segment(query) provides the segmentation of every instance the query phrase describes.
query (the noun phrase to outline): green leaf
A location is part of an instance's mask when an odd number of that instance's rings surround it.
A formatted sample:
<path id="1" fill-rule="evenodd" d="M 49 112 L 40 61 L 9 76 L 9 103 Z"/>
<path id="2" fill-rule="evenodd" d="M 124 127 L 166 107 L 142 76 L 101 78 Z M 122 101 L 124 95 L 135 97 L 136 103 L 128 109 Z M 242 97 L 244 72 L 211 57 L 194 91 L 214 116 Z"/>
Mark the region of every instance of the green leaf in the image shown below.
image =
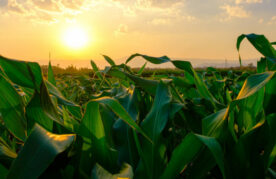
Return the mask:
<path id="1" fill-rule="evenodd" d="M 251 108 L 247 108 L 247 104 L 245 104 L 251 101 L 251 100 L 256 101 L 261 100 L 263 99 L 256 99 L 260 97 L 261 93 L 258 95 L 255 94 L 257 93 L 265 87 L 267 83 L 271 80 L 274 75 L 275 72 L 263 72 L 265 73 L 256 74 L 249 76 L 246 80 L 236 99 L 232 101 L 228 107 L 223 120 L 226 120 L 229 115 L 230 112 L 233 111 L 236 106 L 239 105 L 241 112 L 241 113 L 248 112 L 250 113 Z M 253 111 L 254 114 L 251 119 L 251 124 L 249 124 L 246 130 L 250 130 L 255 124 L 259 122 L 257 119 L 254 123 L 252 120 L 253 119 L 257 117 L 257 113 L 259 109 L 262 104 L 262 102 L 257 105 L 253 105 L 257 111 Z M 234 123 L 229 120 L 228 122 L 228 126 L 231 132 L 233 137 L 236 138 L 235 134 L 234 133 Z M 245 120 L 247 119 L 243 119 L 241 116 L 241 120 Z M 245 117 L 247 115 L 241 114 Z M 244 126 L 238 126 L 241 128 Z M 254 95 L 256 96 L 251 96 Z"/>
<path id="2" fill-rule="evenodd" d="M 264 88 L 261 88 L 254 94 L 238 102 L 239 113 L 237 115 L 236 119 L 238 123 L 240 132 L 242 130 L 244 130 L 245 133 L 246 132 L 248 131 L 257 124 L 260 120 L 264 119 L 263 109 L 264 93 Z"/>
<path id="3" fill-rule="evenodd" d="M 105 55 L 103 55 L 104 59 L 112 66 L 115 66 L 116 65 L 114 61 L 109 57 Z"/>
<path id="4" fill-rule="evenodd" d="M 57 155 L 62 152 L 66 150 L 71 144 L 74 141 L 75 135 L 58 135 L 48 132 L 40 126 L 36 125 L 32 131 L 30 135 L 26 141 L 23 148 L 19 153 L 17 158 L 14 161 L 9 171 L 8 178 L 16 179 L 17 178 L 38 178 L 47 168 L 54 160 Z"/>
<path id="5" fill-rule="evenodd" d="M 264 35 L 253 34 L 253 33 L 251 34 L 243 34 L 238 37 L 236 47 L 239 52 L 240 48 L 240 45 L 244 38 L 247 38 L 252 45 L 263 55 L 266 57 L 275 58 L 276 58 L 276 51 L 272 46 L 272 45 L 267 39 Z M 241 58 L 239 53 L 239 57 L 240 63 L 241 65 Z"/>
<path id="6" fill-rule="evenodd" d="M 160 170 L 164 169 L 166 147 L 163 142 L 161 134 L 165 127 L 170 116 L 170 105 L 172 98 L 171 94 L 167 85 L 162 82 L 161 81 L 157 88 L 156 94 L 153 105 L 150 111 L 142 122 L 141 125 L 149 137 L 153 140 L 153 144 L 146 140 L 142 140 L 142 149 L 146 165 L 142 167 L 148 168 L 150 172 L 150 178 L 157 178 L 161 175 Z"/>
<path id="7" fill-rule="evenodd" d="M 32 62 L 28 62 L 13 60 L 0 56 L 0 65 L 3 69 L 5 73 L 12 82 L 24 87 L 30 88 L 34 89 L 39 90 L 41 82 L 42 82 L 42 73 L 40 67 L 37 63 Z"/>
<path id="8" fill-rule="evenodd" d="M 276 178 L 276 172 L 270 168 L 269 167 L 268 171 L 270 174 L 272 178 Z"/>
<path id="9" fill-rule="evenodd" d="M 0 76 L 0 117 L 4 122 L 4 124 L 9 131 L 16 137 L 21 140 L 24 141 L 26 137 L 27 131 L 26 132 L 27 126 L 26 121 L 24 113 L 24 109 L 23 102 L 21 98 L 17 92 L 8 79 L 6 79 L 1 73 Z"/>
<path id="10" fill-rule="evenodd" d="M 46 103 L 42 102 L 41 96 L 36 91 L 30 102 L 26 108 L 27 115 L 26 113 L 26 115 L 28 119 L 28 130 L 30 130 L 32 129 L 34 124 L 37 123 L 39 124 L 48 130 L 51 131 L 53 130 L 53 121 L 52 115 L 48 115 L 47 112 L 42 109 L 48 105 L 42 106 L 44 104 L 51 103 L 49 97 Z M 49 105 L 53 106 L 52 104 Z"/>
<path id="11" fill-rule="evenodd" d="M 225 178 L 225 173 L 224 160 L 224 156 L 223 151 L 220 145 L 215 138 L 213 138 L 201 135 L 195 134 L 195 135 L 202 143 L 203 144 L 210 150 L 217 163 L 218 167 L 219 167 L 221 172 L 222 172 L 223 178 Z"/>
<path id="12" fill-rule="evenodd" d="M 162 179 L 171 178 L 176 178 L 177 175 L 183 170 L 185 166 L 191 162 L 196 156 L 202 147 L 202 146 L 206 146 L 210 151 L 215 159 L 222 173 L 223 177 L 224 178 L 225 178 L 224 167 L 224 156 L 223 151 L 220 145 L 215 138 L 200 135 L 196 134 L 188 133 L 190 134 L 186 135 L 182 142 L 174 149 L 172 156 L 169 162 L 167 167 L 163 173 L 161 177 Z"/>
<path id="13" fill-rule="evenodd" d="M 202 134 L 206 136 L 217 137 L 215 138 L 221 137 L 224 133 L 225 135 L 225 123 L 226 122 L 224 119 L 225 113 L 226 115 L 227 108 L 225 108 L 221 110 L 206 117 L 202 120 Z"/>
<path id="14" fill-rule="evenodd" d="M 216 104 L 220 104 L 213 96 L 208 90 L 207 86 L 205 84 L 202 79 L 198 76 L 196 72 L 193 68 L 190 62 L 186 61 L 174 60 L 170 60 L 167 56 L 159 57 L 152 57 L 140 54 L 135 54 L 128 58 L 126 62 L 127 63 L 134 58 L 139 56 L 144 58 L 146 60 L 154 64 L 160 64 L 168 62 L 171 62 L 175 67 L 183 70 L 188 72 L 189 73 L 194 77 L 195 83 L 198 90 L 198 91 L 203 98 L 205 98 L 211 102 L 214 108 L 216 108 Z"/>
<path id="15" fill-rule="evenodd" d="M 11 149 L 10 148 L 2 138 L 0 138 L 0 159 L 6 158 L 13 159 L 17 157 L 17 154 Z"/>
<path id="16" fill-rule="evenodd" d="M 179 145 L 175 148 L 173 152 L 170 160 L 166 168 L 162 174 L 161 179 L 176 178 L 179 173 L 183 170 L 185 166 L 191 162 L 195 157 L 196 155 L 200 150 L 202 146 L 201 142 L 191 133 L 185 136 L 185 137 Z"/>
<path id="17" fill-rule="evenodd" d="M 126 73 L 125 73 L 128 78 L 130 78 L 133 82 L 134 80 L 135 85 L 138 87 L 142 87 L 144 90 L 153 95 L 155 95 L 156 90 L 159 83 L 159 82 L 155 80 L 151 80 L 138 77 L 137 76 Z"/>
<path id="18" fill-rule="evenodd" d="M 28 121 L 28 129 L 32 128 L 35 122 L 36 122 L 41 125 L 45 128 L 50 131 L 52 131 L 53 127 L 53 121 L 57 122 L 62 125 L 63 125 L 63 121 L 59 116 L 57 110 L 52 101 L 50 97 L 47 89 L 45 85 L 44 80 L 41 85 L 40 93 L 36 91 L 34 95 L 26 108 Z"/>
<path id="19" fill-rule="evenodd" d="M 7 169 L 2 165 L 0 163 L 0 178 L 6 178 L 8 174 L 8 169 Z"/>
<path id="20" fill-rule="evenodd" d="M 135 169 L 137 165 L 139 160 L 139 154 L 138 156 L 137 146 L 135 142 L 134 135 L 138 136 L 137 135 L 136 132 L 121 119 L 118 119 L 118 120 L 114 122 L 113 129 L 112 128 L 114 142 L 119 155 L 119 164 L 128 163 Z M 119 98 L 118 99 L 118 100 L 126 110 L 133 120 L 137 120 L 138 118 L 139 102 L 138 98 L 139 90 L 135 87 L 134 90 L 129 89 L 129 94 L 126 95 Z"/>
<path id="21" fill-rule="evenodd" d="M 97 75 L 99 79 L 103 80 L 104 79 L 100 72 L 99 71 L 98 67 L 97 66 L 94 61 L 91 60 L 90 62 L 95 74 Z"/>
<path id="22" fill-rule="evenodd" d="M 112 68 L 108 68 L 105 73 L 111 76 L 122 80 L 127 81 L 131 80 L 137 87 L 141 87 L 142 88 L 146 91 L 152 95 L 155 95 L 156 89 L 159 83 L 160 82 L 156 80 L 152 80 L 139 77 L 126 72 L 121 71 L 117 69 Z M 169 80 L 164 80 L 164 82 L 168 83 L 171 81 Z"/>
<path id="23" fill-rule="evenodd" d="M 265 58 L 261 58 L 260 61 L 257 62 L 257 72 L 260 73 L 267 71 L 266 70 L 267 63 L 267 59 Z"/>
<path id="24" fill-rule="evenodd" d="M 228 178 L 265 178 L 265 173 L 267 164 L 264 162 L 268 147 L 269 143 L 269 133 L 268 126 L 265 120 L 262 120 L 247 132 L 240 136 L 237 142 L 228 144 L 227 147 L 227 151 L 225 152 L 226 158 L 226 165 L 228 169 L 227 176 L 228 174 Z"/>
<path id="25" fill-rule="evenodd" d="M 266 85 L 265 89 L 264 106 L 263 104 L 266 114 L 267 115 L 272 113 L 276 113 L 276 107 L 275 109 L 274 105 L 276 98 L 276 75 L 274 75 L 271 79 Z M 274 71 L 274 73 L 276 69 L 275 67 Z"/>
<path id="26" fill-rule="evenodd" d="M 70 131 L 76 133 L 78 128 L 79 128 L 79 124 L 80 126 L 79 122 L 70 116 L 67 110 L 64 106 L 62 106 L 63 118 L 64 123 L 64 127 L 68 129 Z"/>
<path id="27" fill-rule="evenodd" d="M 82 150 L 90 150 L 89 148 L 91 147 L 92 156 L 94 161 L 100 164 L 104 167 L 110 171 L 114 172 L 118 169 L 117 162 L 117 151 L 116 151 L 110 147 L 109 146 L 107 139 L 107 135 L 105 132 L 103 123 L 101 115 L 99 109 L 99 103 L 98 103 L 94 101 L 91 101 L 87 103 L 86 107 L 86 111 L 83 119 L 82 120 L 78 133 L 84 136 L 84 140 L 90 144 L 85 144 L 86 148 Z M 86 167 L 90 167 L 89 164 L 85 164 L 89 166 L 84 166 Z M 85 169 L 86 171 L 90 169 Z"/>
<path id="28" fill-rule="evenodd" d="M 139 70 L 137 74 L 138 76 L 142 75 L 143 72 L 147 64 L 147 61 Z"/>
<path id="29" fill-rule="evenodd" d="M 132 167 L 128 164 L 124 164 L 122 167 L 121 171 L 117 174 L 112 174 L 107 171 L 98 164 L 96 164 L 92 171 L 92 175 L 91 178 L 94 179 L 121 179 L 125 178 L 131 179 L 133 178 L 133 174 Z"/>
<path id="30" fill-rule="evenodd" d="M 101 98 L 93 100 L 93 102 L 98 102 L 98 103 L 107 105 L 112 111 L 126 123 L 135 130 L 143 135 L 147 140 L 151 142 L 151 138 L 149 138 L 146 134 L 131 117 L 122 106 L 118 101 L 112 98 L 106 97 L 102 97 L 104 98 Z"/>
<path id="31" fill-rule="evenodd" d="M 90 60 L 91 65 L 94 71 L 94 72 L 98 72 L 99 70 L 99 69 L 96 64 L 93 60 Z"/>
<path id="32" fill-rule="evenodd" d="M 162 82 L 160 82 L 157 88 L 156 95 L 153 106 L 152 106 L 151 110 L 143 121 L 141 125 L 142 127 L 152 139 L 156 139 L 156 140 L 163 130 L 167 122 L 169 115 L 169 105 L 172 99 L 171 100 L 171 95 L 168 86 Z"/>
<path id="33" fill-rule="evenodd" d="M 264 72 L 264 73 L 252 75 L 245 81 L 243 86 L 236 100 L 240 100 L 248 97 L 256 92 L 271 80 L 272 77 L 274 76 L 275 72 Z"/>
<path id="34" fill-rule="evenodd" d="M 269 157 L 268 155 L 267 166 L 269 167 L 271 166 L 276 157 L 276 135 L 275 137 L 274 133 L 276 129 L 276 113 L 272 114 L 271 114 L 267 116 L 267 120 L 270 130 L 271 142 L 270 146 L 271 144 L 271 152 L 268 153 Z"/>
<path id="35" fill-rule="evenodd" d="M 154 64 L 161 64 L 167 62 L 171 61 L 170 60 L 167 56 L 157 57 L 153 57 L 145 55 L 144 55 L 137 53 L 132 55 L 126 60 L 125 64 L 126 63 L 127 64 L 129 62 L 134 58 L 140 56 L 147 60 L 148 61 Z"/>
<path id="36" fill-rule="evenodd" d="M 56 97 L 58 101 L 59 104 L 72 108 L 74 108 L 76 110 L 80 110 L 80 106 L 66 99 L 60 91 L 52 84 L 46 80 L 47 81 L 44 81 L 46 86 L 49 93 L 50 94 Z"/>
<path id="37" fill-rule="evenodd" d="M 56 86 L 56 82 L 53 71 L 50 60 L 49 62 L 48 69 L 48 81 L 55 86 Z"/>

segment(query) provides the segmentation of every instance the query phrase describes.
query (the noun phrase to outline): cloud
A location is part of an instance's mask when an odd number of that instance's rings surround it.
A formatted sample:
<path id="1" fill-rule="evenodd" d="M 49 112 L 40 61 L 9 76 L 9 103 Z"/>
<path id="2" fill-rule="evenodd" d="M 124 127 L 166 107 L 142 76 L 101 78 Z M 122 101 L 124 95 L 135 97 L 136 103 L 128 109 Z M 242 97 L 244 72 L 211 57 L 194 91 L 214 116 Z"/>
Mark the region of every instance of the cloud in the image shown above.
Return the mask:
<path id="1" fill-rule="evenodd" d="M 242 6 L 234 5 L 233 6 L 229 5 L 226 5 L 219 7 L 225 11 L 226 19 L 224 20 L 228 20 L 232 18 L 246 18 L 250 17 L 251 13 L 245 10 Z"/>
<path id="2" fill-rule="evenodd" d="M 137 0 L 136 5 L 142 7 L 146 8 L 150 7 L 165 8 L 169 8 L 174 5 L 178 3 L 182 3 L 186 0 Z"/>
<path id="3" fill-rule="evenodd" d="M 127 7 L 123 9 L 124 15 L 130 17 L 136 17 L 137 14 L 136 13 L 135 9 L 131 7 Z"/>
<path id="4" fill-rule="evenodd" d="M 264 1 L 262 0 L 236 0 L 235 3 L 238 4 L 250 4 L 261 3 Z"/>
<path id="5" fill-rule="evenodd" d="M 63 19 L 68 19 L 73 18 L 79 14 L 97 7 L 113 7 L 121 9 L 125 17 L 133 18 L 134 17 L 145 18 L 147 22 L 151 21 L 155 24 L 160 24 L 164 23 L 162 19 L 168 19 L 168 21 L 175 19 L 180 19 L 190 21 L 194 18 L 188 14 L 183 13 L 183 9 L 186 0 L 106 0 L 40 0 L 0 0 L 0 13 L 10 16 L 15 16 L 19 18 L 25 18 L 26 20 L 30 20 L 37 23 L 55 23 Z"/>
<path id="6" fill-rule="evenodd" d="M 144 19 L 148 25 L 167 25 L 182 21 L 190 22 L 195 20 L 196 18 L 186 13 L 184 10 L 186 0 L 112 0 L 117 6 L 118 7 L 122 9 L 123 13 L 126 17 L 139 17 L 139 19 Z"/>
<path id="7" fill-rule="evenodd" d="M 147 13 L 152 13 L 151 15 L 157 14 L 162 15 L 166 14 L 170 16 L 173 12 L 175 14 L 184 3 L 187 0 L 111 0 L 116 6 L 121 8 L 126 16 L 132 17 L 136 17 L 140 15 L 145 15 L 145 12 L 148 16 L 149 14 Z"/>
<path id="8" fill-rule="evenodd" d="M 258 23 L 262 24 L 264 21 L 263 17 L 262 19 L 261 17 L 258 21 Z"/>
<path id="9" fill-rule="evenodd" d="M 60 12 L 62 7 L 61 6 L 58 1 L 52 0 L 34 0 L 31 2 L 35 5 L 34 6 L 40 9 L 49 11 Z"/>
<path id="10" fill-rule="evenodd" d="M 182 3 L 187 0 L 111 0 L 114 2 L 126 5 L 127 4 L 134 4 L 137 6 L 135 7 L 146 8 L 151 8 L 155 7 L 160 8 L 169 8 L 174 5 L 178 3 Z"/>
<path id="11" fill-rule="evenodd" d="M 8 4 L 8 0 L 0 0 L 0 8 L 3 7 L 7 6 Z"/>
<path id="12" fill-rule="evenodd" d="M 171 20 L 167 18 L 168 19 L 162 18 L 155 18 L 157 19 L 153 19 L 151 22 L 151 24 L 156 25 L 167 25 L 171 24 Z"/>
<path id="13" fill-rule="evenodd" d="M 118 28 L 115 30 L 115 34 L 116 36 L 121 35 L 128 33 L 128 26 L 125 24 L 120 24 Z"/>
<path id="14" fill-rule="evenodd" d="M 189 16 L 183 16 L 182 18 L 189 22 L 193 22 L 197 20 L 197 18 L 193 16 L 187 15 Z"/>
<path id="15" fill-rule="evenodd" d="M 196 17 L 187 15 L 188 16 L 186 16 L 182 15 L 184 16 L 179 16 L 178 19 L 172 18 L 156 18 L 151 21 L 150 20 L 150 24 L 155 25 L 170 25 L 174 23 L 175 22 L 183 21 L 190 22 L 197 22 L 198 19 Z"/>
<path id="16" fill-rule="evenodd" d="M 17 13 L 20 14 L 25 12 L 25 11 L 21 4 L 17 3 L 17 1 L 15 0 L 0 0 L 0 11 L 3 10 L 1 11 L 5 10 L 6 12 L 6 10 L 13 13 Z"/>
<path id="17" fill-rule="evenodd" d="M 270 22 L 269 20 L 268 25 L 271 25 L 276 24 L 276 16 L 272 16 L 274 17 L 271 17 Z"/>
<path id="18" fill-rule="evenodd" d="M 53 23 L 58 21 L 58 19 L 64 17 L 64 18 L 69 17 L 69 18 L 78 14 L 90 7 L 94 4 L 94 1 L 86 0 L 0 0 L 0 13 L 11 16 L 18 15 L 21 17 L 25 18 L 34 22 L 45 23 Z"/>
<path id="19" fill-rule="evenodd" d="M 63 5 L 67 8 L 74 9 L 76 10 L 81 8 L 84 4 L 84 1 L 82 0 L 63 0 L 61 1 Z"/>

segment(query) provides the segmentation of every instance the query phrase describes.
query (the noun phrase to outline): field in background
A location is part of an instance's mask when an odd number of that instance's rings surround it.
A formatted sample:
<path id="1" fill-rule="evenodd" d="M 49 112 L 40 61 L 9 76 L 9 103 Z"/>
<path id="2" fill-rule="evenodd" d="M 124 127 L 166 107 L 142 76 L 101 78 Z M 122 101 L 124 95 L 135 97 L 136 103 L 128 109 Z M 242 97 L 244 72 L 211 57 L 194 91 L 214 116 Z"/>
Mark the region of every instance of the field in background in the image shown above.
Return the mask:
<path id="1" fill-rule="evenodd" d="M 57 66 L 52 66 L 53 71 L 55 75 L 72 74 L 83 74 L 92 75 L 93 77 L 94 72 L 92 68 L 78 68 L 72 65 L 69 66 L 64 68 Z M 167 75 L 165 74 L 172 75 L 183 75 L 183 70 L 182 70 L 175 68 L 145 68 L 143 71 L 142 76 L 150 76 L 154 74 L 157 75 Z M 224 75 L 226 75 L 228 71 L 232 71 L 240 74 L 244 71 L 252 72 L 252 73 L 256 72 L 257 68 L 252 64 L 248 64 L 250 65 L 239 67 L 220 68 L 216 68 L 216 70 L 220 72 Z M 41 67 L 43 74 L 47 74 L 48 70 L 48 65 L 42 65 Z M 200 68 L 195 68 L 196 72 L 201 72 L 205 71 L 209 67 L 203 68 L 204 67 Z M 132 68 L 132 72 L 137 72 L 141 69 L 137 68 Z"/>

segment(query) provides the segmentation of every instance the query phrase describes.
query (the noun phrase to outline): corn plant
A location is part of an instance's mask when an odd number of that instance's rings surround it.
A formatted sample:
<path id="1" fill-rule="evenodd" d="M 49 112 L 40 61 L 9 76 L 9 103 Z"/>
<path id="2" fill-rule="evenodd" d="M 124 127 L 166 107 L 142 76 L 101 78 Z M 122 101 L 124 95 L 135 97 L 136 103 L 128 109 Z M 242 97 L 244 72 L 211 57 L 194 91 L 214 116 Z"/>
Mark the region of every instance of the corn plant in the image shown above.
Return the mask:
<path id="1" fill-rule="evenodd" d="M 245 71 L 241 74 L 230 71 L 225 75 L 215 68 L 208 68 L 202 72 L 197 72 L 188 61 L 173 60 L 166 56 L 158 57 L 153 57 L 141 54 L 133 54 L 122 64 L 118 65 L 108 56 L 102 56 L 110 65 L 101 71 L 92 60 L 93 76 L 73 74 L 68 74 L 57 77 L 54 73 L 50 62 L 47 74 L 42 74 L 41 68 L 37 63 L 13 60 L 0 56 L 0 178 L 108 178 L 146 178 L 150 179 L 189 178 L 276 178 L 275 168 L 276 145 L 276 109 L 274 105 L 276 98 L 276 51 L 274 47 L 275 43 L 269 42 L 263 35 L 251 34 L 243 34 L 237 38 L 237 51 L 245 38 L 263 55 L 257 64 L 257 74 Z M 165 74 L 146 77 L 142 75 L 147 63 L 157 64 L 170 63 L 182 71 L 182 75 Z M 135 57 L 144 58 L 147 62 L 138 70 L 134 71 L 127 65 L 130 61 L 139 59 Z M 240 56 L 240 65 L 242 61 Z"/>

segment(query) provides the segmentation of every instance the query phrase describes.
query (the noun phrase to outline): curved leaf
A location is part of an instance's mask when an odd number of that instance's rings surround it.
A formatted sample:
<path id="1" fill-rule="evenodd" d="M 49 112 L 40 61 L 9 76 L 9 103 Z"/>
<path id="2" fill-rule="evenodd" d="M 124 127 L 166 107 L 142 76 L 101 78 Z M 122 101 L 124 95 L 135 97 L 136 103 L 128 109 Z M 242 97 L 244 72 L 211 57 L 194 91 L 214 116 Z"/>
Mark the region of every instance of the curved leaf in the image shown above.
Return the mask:
<path id="1" fill-rule="evenodd" d="M 36 125 L 32 131 L 30 135 L 26 141 L 21 151 L 19 152 L 18 156 L 14 161 L 9 171 L 8 178 L 16 179 L 17 178 L 38 178 L 47 168 L 53 161 L 56 156 L 60 153 L 67 149 L 71 144 L 74 141 L 75 135 L 58 135 L 48 132 L 40 126 Z"/>
<path id="2" fill-rule="evenodd" d="M 200 94 L 203 98 L 205 98 L 211 102 L 214 108 L 216 108 L 216 104 L 220 104 L 213 96 L 209 91 L 206 85 L 203 81 L 197 74 L 197 73 L 193 68 L 190 62 L 186 61 L 174 60 L 169 59 L 167 56 L 159 57 L 153 57 L 145 55 L 139 54 L 138 53 L 131 56 L 127 59 L 126 63 L 130 62 L 133 58 L 138 57 L 142 57 L 146 60 L 154 64 L 160 64 L 168 62 L 171 62 L 175 67 L 188 72 L 189 73 L 193 76 L 195 80 L 195 84 Z"/>
<path id="3" fill-rule="evenodd" d="M 62 125 L 63 125 L 63 121 L 58 114 L 57 110 L 54 105 L 49 95 L 48 90 L 45 85 L 44 80 L 41 85 L 40 93 L 36 91 L 33 96 L 26 108 L 28 121 L 28 129 L 31 129 L 35 123 L 36 122 L 41 125 L 45 128 L 50 131 L 52 131 L 53 127 L 53 121 L 57 122 Z"/>
<path id="4" fill-rule="evenodd" d="M 144 55 L 137 53 L 132 55 L 126 60 L 126 64 L 132 60 L 134 58 L 140 56 L 147 60 L 148 61 L 154 64 L 161 64 L 167 62 L 171 61 L 170 60 L 167 56 L 157 57 L 153 57 L 145 55 Z"/>
<path id="5" fill-rule="evenodd" d="M 224 179 L 225 177 L 225 173 L 224 160 L 224 156 L 223 151 L 220 145 L 215 138 L 213 138 L 201 135 L 195 134 L 195 135 L 202 143 L 203 144 L 210 150 L 214 157 L 219 168 L 222 173 Z"/>
<path id="6" fill-rule="evenodd" d="M 105 55 L 103 55 L 103 56 L 108 63 L 112 66 L 115 66 L 116 65 L 114 61 L 109 57 Z"/>
<path id="7" fill-rule="evenodd" d="M 135 130 L 143 135 L 147 140 L 151 141 L 151 139 L 146 134 L 138 125 L 131 117 L 122 106 L 118 101 L 112 98 L 107 97 L 103 97 L 103 98 L 96 99 L 90 102 L 96 102 L 107 105 L 113 112 L 125 122 L 131 127 Z"/>
<path id="8" fill-rule="evenodd" d="M 101 115 L 99 109 L 99 103 L 98 103 L 94 101 L 91 101 L 87 103 L 86 107 L 86 111 L 84 116 L 80 125 L 79 132 L 77 132 L 83 136 L 84 136 L 84 140 L 89 143 L 83 145 L 86 149 L 83 148 L 83 150 L 90 150 L 87 148 L 91 148 L 92 156 L 94 157 L 91 159 L 100 164 L 104 167 L 110 171 L 114 172 L 118 169 L 117 162 L 117 151 L 116 151 L 110 147 L 109 146 L 107 139 L 107 135 L 105 132 L 103 123 Z M 85 164 L 88 165 L 85 170 L 90 170 L 92 163 L 90 164 Z"/>
<path id="9" fill-rule="evenodd" d="M 256 92 L 271 80 L 272 77 L 274 76 L 275 72 L 264 72 L 264 73 L 252 75 L 248 77 L 248 78 L 244 83 L 244 84 L 236 100 L 240 100 L 248 97 Z"/>
<path id="10" fill-rule="evenodd" d="M 161 179 L 174 178 L 176 178 L 179 173 L 183 170 L 185 166 L 191 162 L 195 157 L 196 155 L 200 150 L 202 146 L 201 142 L 198 140 L 196 138 L 192 132 L 185 136 L 185 137 L 179 145 L 175 148 L 173 152 L 170 160 L 168 164 L 161 177 Z"/>
<path id="11" fill-rule="evenodd" d="M 245 82 L 236 99 L 232 101 L 228 107 L 223 120 L 226 120 L 230 113 L 234 109 L 236 105 L 240 104 L 240 109 L 242 113 L 243 111 L 244 110 L 249 110 L 244 108 L 248 107 L 246 105 L 247 100 L 248 102 L 252 96 L 253 95 L 257 95 L 255 94 L 264 88 L 267 83 L 271 80 L 275 73 L 276 72 L 266 72 L 262 73 L 249 76 Z M 233 120 L 229 120 L 228 122 L 228 126 L 231 132 L 233 137 L 237 140 L 236 136 L 234 132 L 234 125 Z M 255 121 L 256 122 L 249 125 L 253 126 L 260 121 Z M 257 111 L 253 111 L 254 113 L 259 112 Z M 257 105 L 263 105 L 261 104 L 263 103 L 259 104 Z M 249 130 L 250 130 L 250 128 L 246 129 Z M 259 97 L 258 95 L 255 97 Z M 229 119 L 233 119 L 232 117 Z M 242 127 L 244 126 L 239 126 Z"/>
<path id="12" fill-rule="evenodd" d="M 252 45 L 262 54 L 266 57 L 275 58 L 276 58 L 276 51 L 272 46 L 272 45 L 267 39 L 264 35 L 253 34 L 253 33 L 251 34 L 243 34 L 239 36 L 237 40 L 236 47 L 239 52 L 240 48 L 240 45 L 244 38 L 247 38 Z M 239 53 L 239 57 L 240 63 L 241 65 L 241 58 Z"/>
<path id="13" fill-rule="evenodd" d="M 30 88 L 34 89 L 39 90 L 41 82 L 42 82 L 42 74 L 41 69 L 38 63 L 21 61 L 13 60 L 0 56 L 0 66 L 1 66 L 8 77 L 12 82 L 24 87 Z"/>
<path id="14" fill-rule="evenodd" d="M 224 178 L 225 178 L 224 167 L 224 156 L 223 151 L 220 145 L 215 138 L 200 135 L 196 134 L 188 133 L 190 134 L 186 135 L 182 142 L 174 149 L 172 156 L 169 162 L 167 167 L 163 173 L 161 177 L 162 179 L 171 178 L 176 178 L 177 175 L 183 170 L 185 166 L 191 162 L 196 156 L 202 147 L 202 146 L 206 146 L 210 151 L 215 159 L 221 171 Z"/>
<path id="15" fill-rule="evenodd" d="M 221 135 L 225 133 L 225 129 L 223 125 L 224 125 L 224 117 L 226 113 L 227 109 L 228 108 L 225 108 L 221 110 L 206 117 L 202 120 L 202 134 L 207 136 L 216 137 L 216 138 L 221 136 Z"/>
<path id="16" fill-rule="evenodd" d="M 132 167 L 128 164 L 124 164 L 122 167 L 121 171 L 117 174 L 112 174 L 107 171 L 99 165 L 97 164 L 96 164 L 92 171 L 92 175 L 91 178 L 94 179 L 122 179 L 124 178 L 131 179 L 133 178 L 133 174 Z"/>
<path id="17" fill-rule="evenodd" d="M 13 152 L 7 144 L 6 144 L 2 138 L 0 138 L 0 159 L 4 158 L 8 158 L 13 159 L 17 157 L 17 155 L 14 151 Z"/>
<path id="18" fill-rule="evenodd" d="M 25 140 L 27 132 L 26 130 L 27 128 L 26 119 L 25 119 L 23 102 L 21 98 L 17 92 L 8 80 L 1 74 L 0 75 L 0 117 L 4 122 L 4 123 L 7 128 L 14 136 L 23 141 Z"/>

